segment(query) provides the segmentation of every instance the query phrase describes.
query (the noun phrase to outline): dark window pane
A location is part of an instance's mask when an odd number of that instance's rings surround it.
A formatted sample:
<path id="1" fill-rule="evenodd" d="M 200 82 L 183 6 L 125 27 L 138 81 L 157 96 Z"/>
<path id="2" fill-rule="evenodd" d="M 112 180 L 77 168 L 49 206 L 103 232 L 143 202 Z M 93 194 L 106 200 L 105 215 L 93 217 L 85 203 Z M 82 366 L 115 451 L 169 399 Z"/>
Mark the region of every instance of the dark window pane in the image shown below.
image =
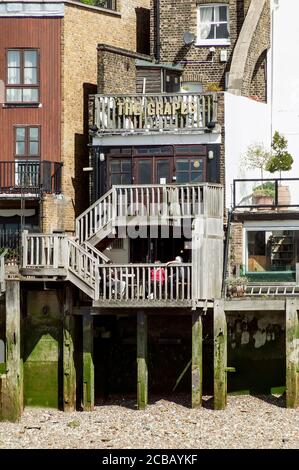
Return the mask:
<path id="1" fill-rule="evenodd" d="M 122 172 L 132 173 L 131 172 L 131 161 L 123 161 L 122 164 Z"/>
<path id="2" fill-rule="evenodd" d="M 197 172 L 192 171 L 191 174 L 190 178 L 190 182 L 202 182 L 203 180 L 202 173 L 201 171 L 197 171 Z"/>
<path id="3" fill-rule="evenodd" d="M 187 172 L 179 172 L 181 173 L 177 173 L 176 178 L 176 182 L 181 184 L 184 183 L 188 183 L 189 181 L 189 173 Z"/>
<path id="4" fill-rule="evenodd" d="M 216 16 L 219 16 L 219 21 L 227 21 L 227 7 L 225 6 L 221 6 L 219 7 L 218 8 L 218 15 Z"/>
<path id="5" fill-rule="evenodd" d="M 161 179 L 165 179 L 165 182 L 168 183 L 169 181 L 169 160 L 164 160 L 166 161 L 158 161 L 157 164 L 157 184 L 161 184 Z"/>
<path id="6" fill-rule="evenodd" d="M 229 38 L 229 34 L 227 26 L 227 24 L 218 24 L 220 25 L 216 25 L 216 38 L 219 39 L 225 39 Z"/>
<path id="7" fill-rule="evenodd" d="M 211 27 L 209 35 L 208 34 L 207 39 L 214 39 L 215 37 L 215 25 L 211 25 Z"/>
<path id="8" fill-rule="evenodd" d="M 184 159 L 186 160 L 177 160 L 176 163 L 176 167 L 177 171 L 188 171 L 189 169 L 189 159 Z"/>
<path id="9" fill-rule="evenodd" d="M 126 185 L 131 184 L 132 180 L 131 182 L 131 174 L 125 173 L 127 174 L 122 174 L 121 176 L 122 184 Z"/>
<path id="10" fill-rule="evenodd" d="M 121 171 L 121 165 L 120 161 L 113 161 L 110 163 L 111 173 L 120 173 Z"/>
<path id="11" fill-rule="evenodd" d="M 121 175 L 119 174 L 112 174 L 111 177 L 111 184 L 113 185 L 117 185 L 121 184 Z"/>
<path id="12" fill-rule="evenodd" d="M 152 182 L 152 162 L 153 161 L 149 160 L 138 161 L 138 169 L 139 183 L 142 184 L 151 184 Z"/>

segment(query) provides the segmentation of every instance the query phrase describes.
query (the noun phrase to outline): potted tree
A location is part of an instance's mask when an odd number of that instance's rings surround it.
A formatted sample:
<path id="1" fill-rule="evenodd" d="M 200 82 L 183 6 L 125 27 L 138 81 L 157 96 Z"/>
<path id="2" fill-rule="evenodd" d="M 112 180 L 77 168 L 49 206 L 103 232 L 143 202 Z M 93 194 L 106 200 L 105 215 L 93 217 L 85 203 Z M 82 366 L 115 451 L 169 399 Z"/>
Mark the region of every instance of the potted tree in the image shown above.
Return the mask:
<path id="1" fill-rule="evenodd" d="M 279 172 L 281 181 L 281 175 L 283 171 L 290 171 L 292 167 L 293 162 L 293 158 L 291 154 L 287 151 L 288 143 L 286 138 L 277 131 L 274 134 L 271 146 L 272 150 L 272 154 L 266 166 L 266 170 L 272 173 Z M 278 204 L 281 206 L 289 206 L 291 203 L 290 191 L 288 186 L 284 185 L 280 182 L 278 189 Z"/>
<path id="2" fill-rule="evenodd" d="M 248 147 L 247 151 L 244 157 L 245 163 L 245 167 L 249 170 L 256 169 L 260 170 L 262 181 L 264 178 L 264 172 L 267 168 L 269 162 L 272 156 L 271 152 L 266 149 L 261 143 L 257 143 Z M 274 183 L 270 182 L 265 182 L 253 188 L 252 193 L 252 204 L 256 206 L 266 206 L 274 204 L 275 189 Z"/>
<path id="3" fill-rule="evenodd" d="M 226 279 L 227 291 L 228 296 L 231 297 L 242 297 L 245 295 L 246 291 L 246 287 L 248 283 L 248 281 L 247 277 L 243 276 L 234 276 Z"/>

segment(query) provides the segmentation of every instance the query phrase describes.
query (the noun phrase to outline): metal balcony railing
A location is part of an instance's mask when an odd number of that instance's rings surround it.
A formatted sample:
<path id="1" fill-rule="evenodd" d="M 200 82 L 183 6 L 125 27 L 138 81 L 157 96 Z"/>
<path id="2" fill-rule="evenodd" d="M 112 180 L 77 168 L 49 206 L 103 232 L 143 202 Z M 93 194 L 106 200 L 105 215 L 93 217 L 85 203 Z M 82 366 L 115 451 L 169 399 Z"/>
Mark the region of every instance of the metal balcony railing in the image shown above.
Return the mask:
<path id="1" fill-rule="evenodd" d="M 249 210 L 266 210 L 277 209 L 299 211 L 299 178 L 294 178 L 270 179 L 236 179 L 233 183 L 233 206 L 234 210 L 240 209 Z"/>
<path id="2" fill-rule="evenodd" d="M 0 162 L 0 194 L 10 195 L 29 194 L 37 195 L 41 193 L 61 193 L 61 171 L 62 165 L 61 163 L 46 161 L 18 160 L 20 161 L 4 161 Z"/>

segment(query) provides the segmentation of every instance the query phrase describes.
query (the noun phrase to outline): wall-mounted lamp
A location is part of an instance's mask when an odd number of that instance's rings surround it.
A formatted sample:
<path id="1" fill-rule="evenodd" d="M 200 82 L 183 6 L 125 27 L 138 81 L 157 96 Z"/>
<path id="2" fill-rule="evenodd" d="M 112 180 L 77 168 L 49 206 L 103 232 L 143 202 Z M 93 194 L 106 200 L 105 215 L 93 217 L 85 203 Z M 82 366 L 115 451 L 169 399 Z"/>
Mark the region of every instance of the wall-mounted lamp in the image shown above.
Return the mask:
<path id="1" fill-rule="evenodd" d="M 100 162 L 104 162 L 105 160 L 105 154 L 101 152 L 99 155 Z"/>
<path id="2" fill-rule="evenodd" d="M 209 150 L 208 155 L 208 159 L 211 160 L 214 158 L 214 154 L 213 150 Z"/>

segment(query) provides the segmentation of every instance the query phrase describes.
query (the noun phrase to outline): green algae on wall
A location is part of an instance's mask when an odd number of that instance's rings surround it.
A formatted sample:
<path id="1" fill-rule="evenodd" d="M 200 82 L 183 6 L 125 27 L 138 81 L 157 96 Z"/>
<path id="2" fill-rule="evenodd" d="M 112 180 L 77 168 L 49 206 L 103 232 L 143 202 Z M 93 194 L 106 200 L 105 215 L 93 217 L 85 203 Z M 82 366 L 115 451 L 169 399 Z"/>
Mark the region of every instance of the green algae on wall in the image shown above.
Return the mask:
<path id="1" fill-rule="evenodd" d="M 37 406 L 55 408 L 59 408 L 61 404 L 62 396 L 62 316 L 57 291 L 31 291 L 27 293 L 27 309 L 24 321 L 23 337 L 24 347 L 24 402 L 26 406 Z"/>

